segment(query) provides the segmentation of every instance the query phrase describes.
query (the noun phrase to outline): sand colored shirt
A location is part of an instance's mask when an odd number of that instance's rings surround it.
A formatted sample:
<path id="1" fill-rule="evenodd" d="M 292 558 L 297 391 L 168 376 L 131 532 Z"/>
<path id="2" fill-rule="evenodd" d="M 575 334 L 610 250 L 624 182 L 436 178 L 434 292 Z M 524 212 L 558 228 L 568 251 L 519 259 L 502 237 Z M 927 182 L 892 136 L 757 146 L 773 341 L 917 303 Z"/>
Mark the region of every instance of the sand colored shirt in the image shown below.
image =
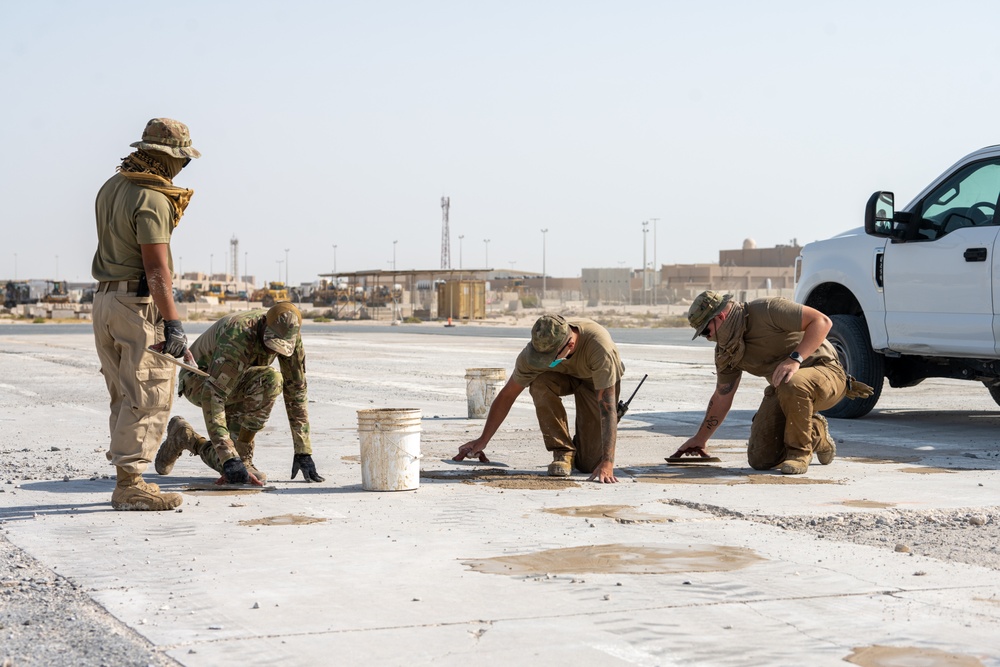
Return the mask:
<path id="1" fill-rule="evenodd" d="M 744 335 L 745 351 L 742 358 L 735 367 L 717 367 L 718 384 L 734 382 L 740 378 L 743 371 L 759 377 L 770 377 L 779 363 L 786 359 L 802 340 L 802 305 L 781 297 L 772 297 L 756 300 L 746 304 L 746 327 Z M 830 342 L 825 339 L 818 349 L 802 362 L 802 367 L 820 365 L 839 364 L 839 358 Z"/>
<path id="2" fill-rule="evenodd" d="M 140 245 L 148 244 L 169 244 L 173 228 L 174 208 L 169 199 L 162 193 L 136 185 L 119 174 L 115 174 L 104 185 L 98 193 L 95 205 L 98 239 L 98 247 L 92 263 L 92 275 L 97 281 L 137 280 L 144 272 Z M 172 270 L 172 259 L 168 247 L 168 266 Z"/>
<path id="3" fill-rule="evenodd" d="M 517 358 L 511 379 L 521 387 L 527 387 L 542 372 L 554 372 L 566 374 L 576 378 L 590 380 L 597 390 L 613 387 L 619 382 L 624 372 L 624 365 L 621 361 L 618 350 L 608 331 L 598 323 L 586 318 L 567 318 L 568 324 L 580 334 L 576 347 L 572 355 L 554 368 L 531 366 L 528 361 L 528 352 L 531 347 L 530 341 Z"/>

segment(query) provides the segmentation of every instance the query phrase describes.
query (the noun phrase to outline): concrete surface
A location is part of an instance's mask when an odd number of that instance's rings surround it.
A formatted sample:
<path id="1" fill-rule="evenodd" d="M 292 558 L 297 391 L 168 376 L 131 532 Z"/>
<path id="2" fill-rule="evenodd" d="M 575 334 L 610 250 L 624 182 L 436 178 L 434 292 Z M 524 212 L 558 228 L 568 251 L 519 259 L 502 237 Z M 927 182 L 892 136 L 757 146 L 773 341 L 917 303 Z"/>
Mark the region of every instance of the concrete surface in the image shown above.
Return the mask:
<path id="1" fill-rule="evenodd" d="M 1000 487 L 997 434 L 1000 413 L 984 388 L 970 383 L 930 381 L 910 390 L 887 390 L 877 411 L 863 420 L 831 422 L 841 456 L 830 466 L 813 465 L 804 478 L 748 469 L 742 447 L 764 383 L 747 377 L 711 451 L 724 461 L 712 469 L 667 467 L 663 461 L 699 424 L 714 382 L 709 346 L 620 344 L 627 371 L 622 391 L 630 392 L 644 372 L 650 375 L 621 426 L 617 457 L 618 485 L 597 485 L 578 475 L 562 483 L 543 477 L 547 461 L 526 391 L 486 453 L 509 468 L 493 470 L 445 463 L 460 444 L 479 434 L 483 421 L 466 419 L 465 368 L 510 367 L 526 339 L 413 334 L 404 325 L 373 334 L 311 328 L 305 335 L 315 458 L 325 484 L 289 481 L 292 449 L 281 402 L 258 441 L 257 466 L 269 473 L 273 492 L 191 492 L 214 477 L 198 460 L 184 455 L 168 478 L 149 470 L 146 478 L 186 497 L 180 512 L 114 512 L 109 503 L 115 471 L 106 461 L 107 398 L 89 334 L 0 335 L 0 455 L 34 461 L 21 476 L 0 480 L 0 528 L 5 538 L 84 590 L 107 611 L 182 665 L 404 665 L 527 664 L 566 665 L 837 665 L 849 657 L 864 665 L 1000 665 L 1000 579 L 995 542 L 980 565 L 895 549 L 897 543 L 858 544 L 750 517 L 858 517 L 895 510 L 980 512 L 995 531 Z M 384 493 L 361 490 L 356 410 L 376 407 L 421 408 L 422 485 L 415 491 Z M 199 409 L 180 399 L 173 408 L 204 432 Z"/>

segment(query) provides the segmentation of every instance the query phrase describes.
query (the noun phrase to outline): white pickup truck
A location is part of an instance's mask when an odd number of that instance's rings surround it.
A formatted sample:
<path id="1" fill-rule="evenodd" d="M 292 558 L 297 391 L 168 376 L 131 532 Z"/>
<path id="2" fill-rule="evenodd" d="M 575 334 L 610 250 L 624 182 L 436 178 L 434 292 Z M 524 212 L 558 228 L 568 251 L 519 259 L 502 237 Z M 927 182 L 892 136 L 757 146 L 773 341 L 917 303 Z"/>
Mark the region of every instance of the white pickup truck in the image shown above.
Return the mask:
<path id="1" fill-rule="evenodd" d="M 861 417 L 872 410 L 880 396 L 885 378 L 891 387 L 912 387 L 930 376 L 981 381 L 1000 405 L 1000 288 L 1000 246 L 997 242 L 1000 224 L 997 208 L 1000 197 L 1000 146 L 990 146 L 970 154 L 945 171 L 902 210 L 895 210 L 893 192 L 875 192 L 867 203 L 864 225 L 829 239 L 807 244 L 796 261 L 796 300 L 830 315 L 834 326 L 829 336 L 849 374 L 876 389 L 869 399 L 842 402 L 824 414 L 841 418 Z"/>

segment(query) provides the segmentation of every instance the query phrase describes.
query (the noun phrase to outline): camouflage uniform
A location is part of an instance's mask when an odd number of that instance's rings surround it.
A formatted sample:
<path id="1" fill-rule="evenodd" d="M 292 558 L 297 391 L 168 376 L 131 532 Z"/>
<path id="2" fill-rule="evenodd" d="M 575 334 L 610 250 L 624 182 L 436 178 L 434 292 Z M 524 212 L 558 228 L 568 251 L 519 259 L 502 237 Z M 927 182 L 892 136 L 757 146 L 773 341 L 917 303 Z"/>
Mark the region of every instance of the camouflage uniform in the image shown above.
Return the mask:
<path id="1" fill-rule="evenodd" d="M 296 454 L 312 454 L 307 406 L 307 392 L 304 350 L 300 336 L 295 336 L 294 348 L 289 356 L 279 355 L 264 345 L 267 309 L 258 309 L 223 316 L 194 342 L 191 349 L 199 368 L 206 370 L 212 377 L 206 378 L 185 370 L 181 370 L 179 394 L 202 408 L 212 447 L 201 453 L 202 459 L 217 471 L 222 471 L 222 463 L 238 455 L 233 441 L 252 442 L 255 434 L 264 427 L 279 393 L 283 395 Z M 278 358 L 280 372 L 270 366 Z"/>

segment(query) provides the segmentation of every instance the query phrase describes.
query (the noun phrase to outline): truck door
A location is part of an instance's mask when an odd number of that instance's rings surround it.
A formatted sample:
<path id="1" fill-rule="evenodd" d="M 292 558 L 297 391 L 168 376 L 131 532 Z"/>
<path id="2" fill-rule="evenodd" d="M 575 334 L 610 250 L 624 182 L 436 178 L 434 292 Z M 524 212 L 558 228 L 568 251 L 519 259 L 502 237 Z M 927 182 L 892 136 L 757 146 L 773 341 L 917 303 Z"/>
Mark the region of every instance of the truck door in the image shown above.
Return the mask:
<path id="1" fill-rule="evenodd" d="M 906 238 L 886 244 L 883 267 L 884 295 L 889 348 L 901 353 L 947 355 L 963 357 L 994 356 L 997 348 L 995 313 L 1000 313 L 995 303 L 993 276 L 1000 268 L 995 252 L 1000 220 L 996 210 L 1000 193 L 1000 159 L 991 159 L 970 164 L 960 168 L 911 208 L 915 218 L 909 225 Z"/>

